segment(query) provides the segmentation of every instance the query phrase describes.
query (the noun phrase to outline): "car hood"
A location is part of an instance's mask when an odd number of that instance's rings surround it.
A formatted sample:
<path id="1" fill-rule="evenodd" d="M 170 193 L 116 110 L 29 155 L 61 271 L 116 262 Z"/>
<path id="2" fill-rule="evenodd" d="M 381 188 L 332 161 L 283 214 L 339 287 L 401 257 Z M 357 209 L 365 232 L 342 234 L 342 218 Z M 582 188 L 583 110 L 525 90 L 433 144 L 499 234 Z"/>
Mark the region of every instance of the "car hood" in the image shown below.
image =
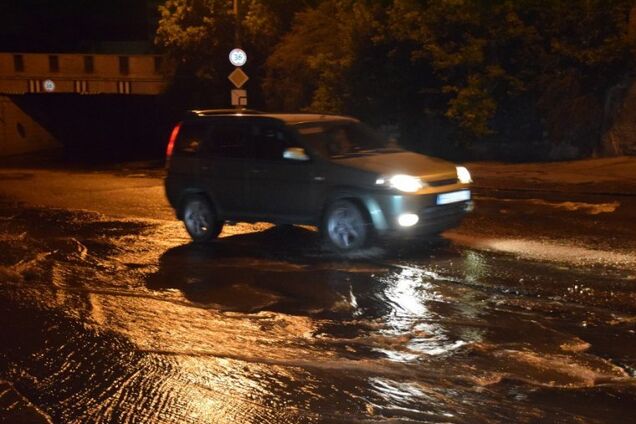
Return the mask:
<path id="1" fill-rule="evenodd" d="M 431 178 L 435 179 L 442 176 L 456 175 L 456 169 L 454 164 L 447 161 L 411 152 L 398 152 L 394 153 L 372 154 L 362 156 L 338 159 L 336 160 L 339 164 L 383 175 L 404 174 L 423 177 L 424 179 Z"/>

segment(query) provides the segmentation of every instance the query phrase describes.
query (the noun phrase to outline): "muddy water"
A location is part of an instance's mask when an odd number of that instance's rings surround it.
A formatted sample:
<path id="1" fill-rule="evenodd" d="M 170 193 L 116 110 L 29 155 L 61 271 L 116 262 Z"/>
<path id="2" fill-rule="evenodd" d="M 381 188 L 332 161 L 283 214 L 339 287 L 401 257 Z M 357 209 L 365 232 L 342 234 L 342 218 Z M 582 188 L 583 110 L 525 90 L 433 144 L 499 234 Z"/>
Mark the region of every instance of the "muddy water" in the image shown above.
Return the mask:
<path id="1" fill-rule="evenodd" d="M 632 422 L 636 421 L 636 278 L 633 269 L 583 268 L 523 261 L 510 256 L 457 247 L 443 239 L 403 251 L 371 251 L 357 259 L 341 260 L 322 252 L 315 233 L 307 229 L 230 227 L 221 240 L 209 246 L 191 246 L 178 222 L 142 220 L 114 220 L 93 213 L 19 207 L 5 202 L 0 208 L 0 378 L 49 416 L 51 422 L 196 423 L 221 422 L 452 422 Z"/>

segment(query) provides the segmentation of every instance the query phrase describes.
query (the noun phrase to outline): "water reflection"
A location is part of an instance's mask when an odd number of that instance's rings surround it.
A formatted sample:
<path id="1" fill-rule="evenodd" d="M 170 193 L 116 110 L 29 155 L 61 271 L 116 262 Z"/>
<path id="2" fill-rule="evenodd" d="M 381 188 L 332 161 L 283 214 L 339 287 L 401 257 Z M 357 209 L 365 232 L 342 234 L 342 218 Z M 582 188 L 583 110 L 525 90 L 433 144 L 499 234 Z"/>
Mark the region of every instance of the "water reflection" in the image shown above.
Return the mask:
<path id="1" fill-rule="evenodd" d="M 466 250 L 463 255 L 464 259 L 463 263 L 466 275 L 465 276 L 466 281 L 473 282 L 478 281 L 488 276 L 488 261 L 485 254 L 471 250 Z"/>
<path id="2" fill-rule="evenodd" d="M 263 232 L 233 235 L 210 245 L 186 244 L 169 249 L 160 256 L 158 271 L 147 278 L 146 286 L 152 290 L 178 290 L 190 301 L 205 308 L 250 313 L 266 311 L 307 316 L 317 320 L 316 336 L 326 343 L 334 343 L 359 354 L 365 351 L 374 358 L 378 355 L 395 362 L 413 362 L 425 357 L 446 355 L 482 338 L 483 330 L 469 326 L 448 324 L 448 316 L 460 316 L 462 321 L 477 317 L 479 302 L 472 298 L 474 291 L 448 290 L 451 282 L 423 260 L 416 266 L 399 266 L 368 262 L 336 261 L 332 258 L 306 254 L 316 252 L 308 241 L 316 235 L 303 229 L 272 229 Z"/>
<path id="3" fill-rule="evenodd" d="M 398 331 L 411 330 L 413 318 L 429 318 L 430 314 L 424 302 L 428 298 L 435 297 L 431 284 L 423 281 L 423 274 L 421 270 L 409 269 L 405 269 L 391 276 L 387 282 L 387 286 L 384 291 L 384 295 L 394 309 L 388 322 Z"/>
<path id="4" fill-rule="evenodd" d="M 230 236 L 209 245 L 186 244 L 169 249 L 160 256 L 158 270 L 146 278 L 146 286 L 152 290 L 180 290 L 189 301 L 210 308 L 253 313 L 264 310 L 306 315 L 339 317 L 343 319 L 359 316 L 362 312 L 358 303 L 358 288 L 362 286 L 359 280 L 368 278 L 369 274 L 386 272 L 382 267 L 352 262 L 333 262 L 331 257 L 320 257 L 318 248 L 311 242 L 315 240 L 315 234 L 301 228 L 280 230 L 274 228 L 261 232 Z"/>
<path id="5" fill-rule="evenodd" d="M 441 308 L 445 310 L 449 305 L 449 300 L 437 290 L 439 275 L 424 268 L 418 269 L 408 267 L 388 275 L 382 279 L 384 286 L 381 296 L 391 308 L 384 317 L 386 327 L 380 332 L 393 337 L 403 337 L 407 340 L 401 350 L 378 348 L 380 352 L 384 353 L 389 359 L 400 362 L 408 362 L 416 360 L 422 356 L 437 356 L 451 353 L 469 343 L 480 339 L 481 331 L 473 329 L 469 332 L 456 334 L 455 326 L 448 327 L 441 315 L 434 310 Z"/>

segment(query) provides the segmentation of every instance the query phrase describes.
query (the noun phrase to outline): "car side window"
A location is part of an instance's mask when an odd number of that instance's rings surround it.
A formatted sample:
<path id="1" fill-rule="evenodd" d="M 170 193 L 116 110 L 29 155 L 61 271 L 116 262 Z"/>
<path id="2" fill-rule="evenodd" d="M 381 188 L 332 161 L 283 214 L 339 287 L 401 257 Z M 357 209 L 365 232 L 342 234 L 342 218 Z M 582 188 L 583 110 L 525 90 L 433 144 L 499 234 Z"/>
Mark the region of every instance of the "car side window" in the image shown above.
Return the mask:
<path id="1" fill-rule="evenodd" d="M 201 123 L 188 123 L 183 125 L 179 133 L 179 137 L 174 148 L 176 153 L 188 155 L 197 153 L 201 147 L 206 136 L 207 126 Z"/>
<path id="2" fill-rule="evenodd" d="M 221 124 L 215 124 L 211 128 L 206 149 L 207 154 L 215 157 L 236 158 L 246 158 L 247 142 L 249 136 L 248 131 L 245 125 Z"/>
<path id="3" fill-rule="evenodd" d="M 283 160 L 283 153 L 286 148 L 291 147 L 295 147 L 297 143 L 294 143 L 287 132 L 283 128 L 273 125 L 256 125 L 254 128 L 254 133 L 251 152 L 251 156 L 257 159 L 272 160 Z"/>

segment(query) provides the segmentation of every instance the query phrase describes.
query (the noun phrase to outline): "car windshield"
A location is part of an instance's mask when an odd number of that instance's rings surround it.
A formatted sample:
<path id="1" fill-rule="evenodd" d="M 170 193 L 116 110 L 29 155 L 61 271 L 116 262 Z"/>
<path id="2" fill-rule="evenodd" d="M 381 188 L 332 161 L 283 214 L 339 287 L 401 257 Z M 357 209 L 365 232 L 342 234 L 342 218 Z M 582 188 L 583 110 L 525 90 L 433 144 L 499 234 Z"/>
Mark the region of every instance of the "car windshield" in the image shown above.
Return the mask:
<path id="1" fill-rule="evenodd" d="M 305 142 L 314 150 L 318 153 L 327 157 L 333 158 L 357 156 L 378 153 L 384 153 L 392 151 L 400 151 L 399 147 L 392 143 L 370 128 L 363 124 L 358 122 L 329 122 L 327 123 L 321 123 L 303 124 L 296 128 Z"/>

